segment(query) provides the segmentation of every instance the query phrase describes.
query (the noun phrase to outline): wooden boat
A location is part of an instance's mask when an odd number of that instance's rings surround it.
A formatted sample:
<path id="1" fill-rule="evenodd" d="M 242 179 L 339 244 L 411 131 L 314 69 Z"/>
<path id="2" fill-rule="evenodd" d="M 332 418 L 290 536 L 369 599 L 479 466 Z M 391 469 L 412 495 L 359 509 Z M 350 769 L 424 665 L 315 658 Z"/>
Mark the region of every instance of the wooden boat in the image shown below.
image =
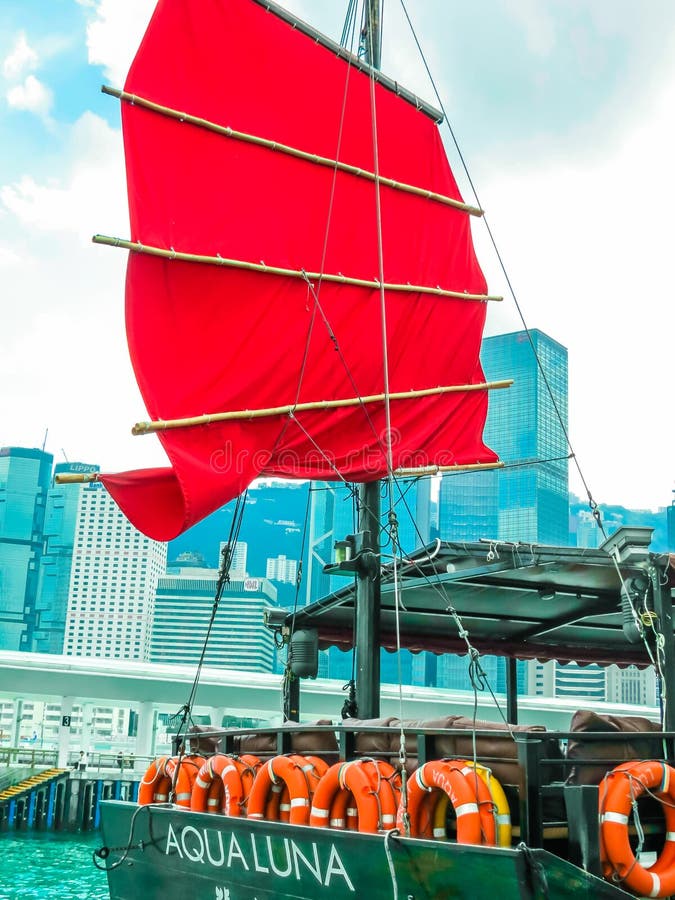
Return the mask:
<path id="1" fill-rule="evenodd" d="M 663 897 L 675 892 L 673 800 L 673 630 L 669 560 L 650 553 L 643 533 L 624 529 L 596 551 L 512 544 L 436 545 L 383 569 L 379 553 L 380 479 L 499 465 L 481 439 L 489 392 L 508 383 L 486 383 L 478 357 L 489 294 L 472 247 L 469 219 L 481 211 L 463 202 L 436 128 L 441 114 L 378 72 L 378 3 L 368 0 L 363 31 L 367 62 L 333 43 L 268 0 L 160 0 L 121 93 L 131 217 L 131 239 L 96 238 L 130 250 L 125 304 L 131 357 L 152 420 L 135 429 L 159 434 L 171 467 L 100 477 L 133 523 L 152 537 L 167 541 L 265 475 L 361 483 L 359 528 L 338 568 L 355 576 L 356 585 L 268 623 L 290 647 L 286 717 L 300 717 L 299 678 L 313 667 L 300 631 L 322 645 L 357 646 L 356 719 L 316 726 L 290 725 L 272 734 L 179 735 L 173 758 L 156 760 L 144 779 L 142 804 L 103 803 L 104 845 L 96 860 L 107 869 L 112 900 L 149 896 L 228 899 L 355 897 L 433 898 L 618 898 L 631 892 Z M 657 665 L 664 720 L 656 725 L 578 717 L 585 733 L 556 734 L 517 725 L 515 668 L 517 659 Z M 477 720 L 421 723 L 379 721 L 379 646 L 468 654 L 477 690 L 482 689 L 481 652 L 507 658 L 509 695 L 500 728 Z M 637 799 L 648 794 L 658 808 L 636 822 Z M 650 867 L 644 854 L 654 846 L 659 857 Z M 387 522 L 396 551 L 396 522 Z"/>

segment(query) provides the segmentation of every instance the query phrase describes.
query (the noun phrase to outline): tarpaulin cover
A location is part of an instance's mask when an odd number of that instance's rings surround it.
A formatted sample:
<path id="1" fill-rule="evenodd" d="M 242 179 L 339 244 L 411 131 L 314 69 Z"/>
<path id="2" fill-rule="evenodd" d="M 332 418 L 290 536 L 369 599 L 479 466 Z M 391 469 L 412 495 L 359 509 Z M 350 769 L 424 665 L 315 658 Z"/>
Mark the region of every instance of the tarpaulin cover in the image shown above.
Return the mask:
<path id="1" fill-rule="evenodd" d="M 303 279 L 130 253 L 126 287 L 126 316 L 129 348 L 138 383 L 151 419 L 166 419 L 382 393 L 384 388 L 380 290 L 339 284 L 318 283 L 320 310 Z M 227 137 L 127 102 L 122 107 L 132 240 L 156 247 L 307 271 L 334 273 L 370 280 L 379 278 L 375 187 L 371 181 Z M 375 171 L 369 76 L 251 0 L 161 0 L 126 80 L 125 91 L 205 120 Z M 386 474 L 384 403 L 347 408 L 208 425 L 165 432 L 159 435 L 172 467 L 103 476 L 104 483 L 128 517 L 143 532 L 159 540 L 169 540 L 241 492 L 257 476 L 324 479 L 373 480 Z M 386 292 L 386 327 L 391 392 L 485 381 L 478 359 L 486 304 L 423 294 Z M 382 186 L 381 199 L 384 280 L 483 294 L 487 288 L 472 247 L 468 214 L 438 202 Z M 488 396 L 482 391 L 392 402 L 394 467 L 489 462 L 497 458 L 481 441 Z M 375 86 L 379 168 L 381 175 L 460 199 L 435 122 L 390 90 Z"/>

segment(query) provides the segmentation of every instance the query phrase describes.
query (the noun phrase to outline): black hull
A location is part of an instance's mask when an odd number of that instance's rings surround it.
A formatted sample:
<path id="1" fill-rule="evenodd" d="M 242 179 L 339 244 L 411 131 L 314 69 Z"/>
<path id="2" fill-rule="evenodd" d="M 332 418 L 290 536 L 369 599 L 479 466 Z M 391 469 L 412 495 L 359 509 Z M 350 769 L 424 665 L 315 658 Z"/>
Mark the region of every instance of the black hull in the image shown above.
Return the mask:
<path id="1" fill-rule="evenodd" d="M 111 900 L 131 900 L 160 897 L 164 900 L 261 900 L 268 897 L 292 900 L 326 900 L 330 898 L 391 898 L 485 900 L 534 900 L 625 898 L 632 896 L 545 850 L 507 849 L 375 835 L 249 820 L 186 811 L 173 807 L 140 807 L 123 801 L 102 803 L 103 843 L 112 849 L 106 861 Z M 125 857 L 122 848 L 132 845 Z"/>

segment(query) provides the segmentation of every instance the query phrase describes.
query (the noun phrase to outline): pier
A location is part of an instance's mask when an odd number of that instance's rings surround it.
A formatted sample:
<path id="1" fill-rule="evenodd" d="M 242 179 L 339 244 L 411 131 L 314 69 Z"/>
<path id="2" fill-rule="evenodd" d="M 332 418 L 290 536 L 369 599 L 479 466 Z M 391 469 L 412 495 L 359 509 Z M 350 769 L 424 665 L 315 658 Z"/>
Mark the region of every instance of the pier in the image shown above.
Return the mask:
<path id="1" fill-rule="evenodd" d="M 21 830 L 70 830 L 85 831 L 97 829 L 100 822 L 100 802 L 107 799 L 136 800 L 142 773 L 131 769 L 126 773 L 100 770 L 87 773 L 71 769 L 60 769 L 55 767 L 29 768 L 18 766 L 9 766 L 0 771 L 0 831 Z M 141 767 L 145 769 L 146 761 L 141 760 Z"/>

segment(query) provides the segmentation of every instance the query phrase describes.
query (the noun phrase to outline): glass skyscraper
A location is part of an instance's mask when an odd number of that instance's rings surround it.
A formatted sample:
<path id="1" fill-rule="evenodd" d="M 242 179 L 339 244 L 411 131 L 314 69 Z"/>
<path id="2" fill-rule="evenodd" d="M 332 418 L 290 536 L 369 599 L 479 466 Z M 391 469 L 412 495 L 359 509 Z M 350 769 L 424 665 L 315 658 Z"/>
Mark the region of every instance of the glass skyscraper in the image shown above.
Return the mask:
<path id="1" fill-rule="evenodd" d="M 79 484 L 54 484 L 48 489 L 44 525 L 44 552 L 41 560 L 38 592 L 36 605 L 37 619 L 32 649 L 37 652 L 61 654 L 63 651 L 76 526 L 81 495 L 86 486 Z M 98 466 L 74 462 L 56 463 L 53 475 L 69 473 L 87 474 L 99 471 Z"/>
<path id="2" fill-rule="evenodd" d="M 445 476 L 441 485 L 439 503 L 439 528 L 441 538 L 448 540 L 474 540 L 482 538 L 564 545 L 568 544 L 568 451 L 564 432 L 568 421 L 568 372 L 567 349 L 537 329 L 529 331 L 532 344 L 525 331 L 485 338 L 482 345 L 481 358 L 487 381 L 511 378 L 515 381 L 510 388 L 491 392 L 485 432 L 486 443 L 497 452 L 506 467 L 501 470 Z"/>
<path id="3" fill-rule="evenodd" d="M 50 481 L 53 456 L 40 450 L 15 447 L 0 448 L 0 650 L 31 650 L 37 621 L 36 600 L 43 541 L 43 531 L 47 493 Z"/>
<path id="4" fill-rule="evenodd" d="M 310 528 L 306 601 L 311 602 L 333 591 L 340 590 L 349 583 L 345 576 L 327 576 L 322 568 L 335 560 L 335 542 L 359 531 L 355 499 L 349 488 L 341 482 L 313 482 L 310 503 Z M 383 530 L 380 536 L 383 565 L 392 561 L 393 549 L 387 532 L 389 507 L 393 505 L 398 525 L 398 555 L 407 555 L 431 541 L 433 510 L 431 494 L 431 478 L 399 479 L 393 486 L 392 505 L 388 497 L 387 481 L 382 481 L 381 518 Z M 403 683 L 425 685 L 436 684 L 436 658 L 426 653 L 415 655 L 403 649 L 400 662 Z M 319 676 L 349 680 L 351 676 L 352 654 L 333 648 L 321 654 Z M 381 680 L 385 683 L 397 683 L 399 676 L 399 661 L 396 655 L 381 651 Z"/>

